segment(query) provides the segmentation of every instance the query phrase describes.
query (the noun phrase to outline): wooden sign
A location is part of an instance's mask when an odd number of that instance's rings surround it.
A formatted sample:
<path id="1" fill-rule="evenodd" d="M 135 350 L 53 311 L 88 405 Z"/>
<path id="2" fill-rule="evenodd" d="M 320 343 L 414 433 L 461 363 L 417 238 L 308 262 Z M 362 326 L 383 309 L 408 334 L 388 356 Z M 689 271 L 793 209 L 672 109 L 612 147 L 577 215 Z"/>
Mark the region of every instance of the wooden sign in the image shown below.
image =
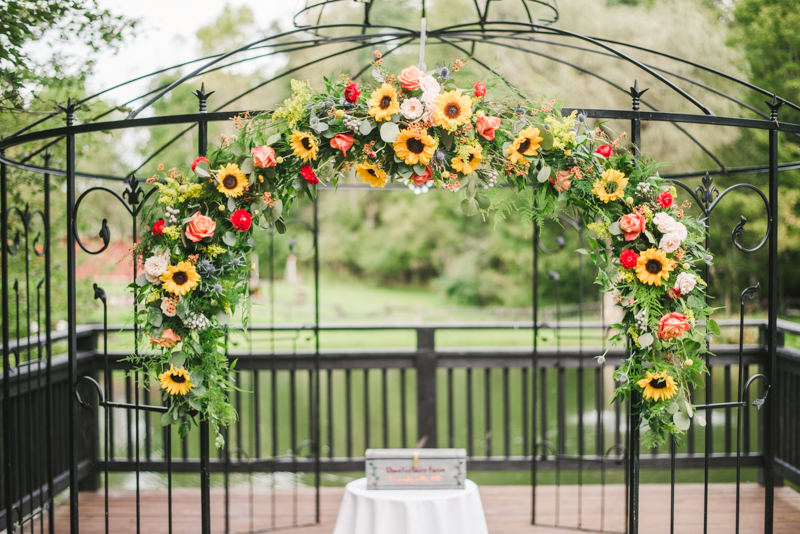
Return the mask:
<path id="1" fill-rule="evenodd" d="M 366 476 L 368 489 L 463 489 L 466 478 L 466 449 L 367 449 L 366 454 Z"/>

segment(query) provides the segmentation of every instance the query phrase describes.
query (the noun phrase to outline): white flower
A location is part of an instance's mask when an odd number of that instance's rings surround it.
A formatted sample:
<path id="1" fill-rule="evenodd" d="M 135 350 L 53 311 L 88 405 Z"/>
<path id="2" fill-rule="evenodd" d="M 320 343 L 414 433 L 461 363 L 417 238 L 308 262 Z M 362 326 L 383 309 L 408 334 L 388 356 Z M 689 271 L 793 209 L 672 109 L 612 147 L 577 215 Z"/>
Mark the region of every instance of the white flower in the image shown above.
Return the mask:
<path id="1" fill-rule="evenodd" d="M 668 233 L 663 236 L 660 241 L 658 248 L 668 253 L 672 253 L 679 248 L 682 241 L 676 233 Z"/>
<path id="2" fill-rule="evenodd" d="M 147 259 L 144 265 L 145 275 L 148 282 L 154 285 L 161 285 L 161 282 L 159 278 L 169 265 L 169 253 L 168 251 L 161 255 L 155 255 Z"/>
<path id="3" fill-rule="evenodd" d="M 427 75 L 419 79 L 419 87 L 423 93 L 423 100 L 427 100 L 431 96 L 435 97 L 440 93 L 441 87 L 438 81 L 432 75 Z"/>
<path id="4" fill-rule="evenodd" d="M 677 235 L 681 242 L 685 241 L 688 236 L 688 232 L 684 224 L 679 222 L 675 222 L 671 231 L 673 233 Z"/>
<path id="5" fill-rule="evenodd" d="M 410 120 L 414 120 L 418 118 L 422 115 L 423 111 L 423 107 L 422 103 L 419 99 L 411 97 L 405 100 L 401 107 L 401 113 L 405 118 Z"/>
<path id="6" fill-rule="evenodd" d="M 679 290 L 681 295 L 684 295 L 692 291 L 695 287 L 697 282 L 695 275 L 686 272 L 682 272 L 677 276 L 674 287 L 675 289 Z"/>
<path id="7" fill-rule="evenodd" d="M 664 212 L 658 212 L 653 218 L 652 222 L 658 229 L 661 233 L 666 234 L 673 232 L 673 228 L 676 223 L 675 219 L 666 213 Z"/>

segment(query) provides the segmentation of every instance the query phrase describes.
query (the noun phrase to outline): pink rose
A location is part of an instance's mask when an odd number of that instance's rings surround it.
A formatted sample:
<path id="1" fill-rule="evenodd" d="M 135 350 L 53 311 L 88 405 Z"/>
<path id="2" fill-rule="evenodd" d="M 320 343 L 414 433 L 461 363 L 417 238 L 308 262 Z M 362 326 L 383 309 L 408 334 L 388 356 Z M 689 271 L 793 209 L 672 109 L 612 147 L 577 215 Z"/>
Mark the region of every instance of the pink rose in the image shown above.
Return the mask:
<path id="1" fill-rule="evenodd" d="M 398 80 L 404 89 L 409 91 L 418 89 L 420 86 L 420 78 L 424 77 L 425 73 L 418 69 L 416 66 L 412 65 L 403 70 L 398 77 Z"/>
<path id="2" fill-rule="evenodd" d="M 630 241 L 635 240 L 645 228 L 646 222 L 644 216 L 638 213 L 631 213 L 623 216 L 619 221 L 620 227 L 625 234 L 625 240 Z"/>
<path id="3" fill-rule="evenodd" d="M 495 137 L 495 130 L 500 127 L 501 119 L 498 117 L 482 116 L 477 119 L 476 126 L 477 132 L 487 140 L 493 140 Z"/>
<path id="4" fill-rule="evenodd" d="M 343 151 L 345 158 L 347 150 L 353 145 L 353 137 L 349 135 L 345 134 L 336 134 L 330 142 L 331 147 L 339 149 Z"/>
<path id="5" fill-rule="evenodd" d="M 412 97 L 405 100 L 401 106 L 401 113 L 405 118 L 410 120 L 414 120 L 420 117 L 423 113 L 423 106 L 422 102 L 418 99 Z"/>
<path id="6" fill-rule="evenodd" d="M 199 211 L 194 215 L 194 219 L 188 223 L 185 232 L 186 237 L 193 242 L 199 242 L 205 238 L 209 238 L 213 236 L 216 224 L 211 218 L 203 215 Z"/>
<path id="7" fill-rule="evenodd" d="M 571 186 L 571 178 L 574 174 L 570 171 L 566 171 L 562 170 L 557 172 L 555 178 L 551 177 L 550 180 L 551 183 L 554 187 L 557 192 L 561 193 L 565 192 L 569 190 Z"/>
<path id="8" fill-rule="evenodd" d="M 252 150 L 255 166 L 262 168 L 268 168 L 266 167 L 276 166 L 276 158 L 274 149 L 268 146 L 263 146 L 261 147 L 254 147 Z"/>
<path id="9" fill-rule="evenodd" d="M 659 321 L 658 337 L 663 340 L 667 340 L 681 336 L 690 329 L 690 326 L 685 315 L 676 312 L 672 312 L 663 316 Z"/>
<path id="10" fill-rule="evenodd" d="M 664 234 L 660 240 L 658 248 L 662 250 L 667 253 L 671 253 L 676 251 L 681 245 L 681 241 L 678 235 L 674 233 Z"/>

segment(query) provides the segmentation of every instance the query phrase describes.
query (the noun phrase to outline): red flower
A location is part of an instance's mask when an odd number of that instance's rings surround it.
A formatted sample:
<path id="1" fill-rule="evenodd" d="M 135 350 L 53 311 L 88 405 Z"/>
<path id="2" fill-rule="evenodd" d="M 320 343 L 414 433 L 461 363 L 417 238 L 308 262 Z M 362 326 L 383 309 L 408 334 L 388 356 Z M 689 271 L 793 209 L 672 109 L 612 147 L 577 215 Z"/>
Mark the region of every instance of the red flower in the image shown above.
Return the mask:
<path id="1" fill-rule="evenodd" d="M 205 157 L 198 157 L 191 163 L 191 168 L 193 172 L 195 171 L 198 164 L 202 162 L 209 163 L 210 163 L 208 159 Z"/>
<path id="2" fill-rule="evenodd" d="M 303 165 L 300 172 L 303 177 L 309 184 L 314 185 L 319 183 L 319 180 L 316 175 L 312 169 L 309 165 Z"/>
<path id="3" fill-rule="evenodd" d="M 477 97 L 481 97 L 485 96 L 486 92 L 486 86 L 483 82 L 477 81 L 473 83 L 474 92 L 474 96 Z"/>
<path id="4" fill-rule="evenodd" d="M 658 195 L 657 200 L 658 203 L 661 208 L 666 209 L 672 205 L 673 201 L 673 197 L 667 190 Z"/>
<path id="5" fill-rule="evenodd" d="M 620 256 L 620 261 L 623 267 L 629 269 L 634 267 L 637 265 L 639 256 L 634 250 L 629 249 L 622 252 Z"/>
<path id="6" fill-rule="evenodd" d="M 331 147 L 342 150 L 345 156 L 348 149 L 352 147 L 354 140 L 352 136 L 345 134 L 336 134 L 330 142 Z"/>
<path id="7" fill-rule="evenodd" d="M 359 90 L 358 83 L 354 82 L 346 87 L 344 91 L 345 100 L 350 103 L 356 104 L 358 98 L 361 94 L 361 91 Z"/>
<path id="8" fill-rule="evenodd" d="M 237 209 L 231 214 L 230 221 L 234 228 L 240 231 L 247 231 L 251 227 L 252 219 L 249 213 L 244 209 Z"/>
<path id="9" fill-rule="evenodd" d="M 165 225 L 165 221 L 164 219 L 160 219 L 153 225 L 152 234 L 155 235 L 162 235 Z"/>
<path id="10" fill-rule="evenodd" d="M 677 300 L 680 296 L 681 295 L 680 290 L 676 287 L 668 287 L 666 291 L 666 294 L 669 299 L 669 300 L 673 301 Z"/>
<path id="11" fill-rule="evenodd" d="M 613 150 L 611 146 L 606 144 L 599 147 L 598 148 L 595 152 L 601 155 L 606 158 L 607 158 L 611 157 Z"/>

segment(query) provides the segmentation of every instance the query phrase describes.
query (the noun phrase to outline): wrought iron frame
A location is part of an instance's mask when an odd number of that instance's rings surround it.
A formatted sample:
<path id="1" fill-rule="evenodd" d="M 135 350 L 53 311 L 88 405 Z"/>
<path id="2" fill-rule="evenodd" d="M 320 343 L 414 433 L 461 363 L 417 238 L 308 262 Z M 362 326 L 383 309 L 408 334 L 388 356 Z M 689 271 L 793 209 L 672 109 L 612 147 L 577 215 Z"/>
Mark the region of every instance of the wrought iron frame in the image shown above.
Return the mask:
<path id="1" fill-rule="evenodd" d="M 99 250 L 89 251 L 77 234 L 78 211 L 84 198 L 93 191 L 106 191 L 121 201 L 131 217 L 135 242 L 137 213 L 153 191 L 144 193 L 134 175 L 171 144 L 197 127 L 199 155 L 206 155 L 208 123 L 224 121 L 243 112 L 225 110 L 242 97 L 310 65 L 364 48 L 385 47 L 384 58 L 399 48 L 422 41 L 431 46 L 445 46 L 473 57 L 478 44 L 530 54 L 571 67 L 631 96 L 631 109 L 580 109 L 587 118 L 629 121 L 632 143 L 640 149 L 642 122 L 669 122 L 705 152 L 719 167 L 665 175 L 686 191 L 708 217 L 720 200 L 732 191 L 743 188 L 758 193 L 767 211 L 767 231 L 756 248 L 746 248 L 738 242 L 746 222 L 744 216 L 731 235 L 737 249 L 747 254 L 768 246 L 768 278 L 767 365 L 761 377 L 768 390 L 776 381 L 778 336 L 777 239 L 778 187 L 780 171 L 800 168 L 800 161 L 778 163 L 778 133 L 783 132 L 800 138 L 800 124 L 778 122 L 778 111 L 783 105 L 800 112 L 800 106 L 743 80 L 674 55 L 618 41 L 594 38 L 554 27 L 559 12 L 554 1 L 521 0 L 528 22 L 497 21 L 488 19 L 492 0 L 487 0 L 482 10 L 476 1 L 477 21 L 445 28 L 416 30 L 397 26 L 373 24 L 370 19 L 371 1 L 364 1 L 364 20 L 358 24 L 322 24 L 324 10 L 339 0 L 327 0 L 307 3 L 297 16 L 319 11 L 316 25 L 301 25 L 295 17 L 295 28 L 245 45 L 225 54 L 205 57 L 170 68 L 191 67 L 190 72 L 176 81 L 146 93 L 123 105 L 144 101 L 124 119 L 101 121 L 114 110 L 97 115 L 89 123 L 75 124 L 75 111 L 82 105 L 123 86 L 170 71 L 166 68 L 131 80 L 78 101 L 70 101 L 51 114 L 0 140 L 0 192 L 2 223 L 3 390 L 4 399 L 9 399 L 12 376 L 19 375 L 19 359 L 11 366 L 10 302 L 9 261 L 18 251 L 22 240 L 18 232 L 10 242 L 10 217 L 16 213 L 23 221 L 26 261 L 32 217 L 37 214 L 43 221 L 45 236 L 41 253 L 34 248 L 35 253 L 46 257 L 45 273 L 50 273 L 50 217 L 49 194 L 45 195 L 45 209 L 32 211 L 8 205 L 8 169 L 16 169 L 43 174 L 46 192 L 53 174 L 66 177 L 67 244 L 77 243 L 88 254 L 98 254 L 108 247 L 111 234 L 104 220 L 99 236 L 104 244 Z M 194 93 L 199 101 L 199 113 L 139 118 L 142 113 L 176 87 L 215 71 L 268 56 L 333 45 L 354 45 L 288 69 L 208 112 L 205 86 Z M 75 165 L 76 137 L 96 132 L 157 127 L 168 125 L 189 125 L 125 177 L 80 172 Z M 697 113 L 660 111 L 640 97 L 646 92 L 635 83 L 629 90 L 585 67 L 536 50 L 537 45 L 554 46 L 618 60 L 633 66 L 701 112 Z M 685 128 L 693 124 L 761 130 L 769 133 L 768 163 L 736 168 L 728 167 Z M 77 409 L 88 404 L 78 393 L 78 341 L 76 315 L 76 248 L 67 246 L 69 383 L 75 394 L 70 397 L 69 416 L 71 533 L 79 532 L 78 510 Z M 644 63 L 623 50 L 642 52 L 687 65 L 767 97 L 768 114 L 712 86 L 658 66 Z M 628 462 L 628 533 L 638 533 L 639 456 L 638 415 L 632 410 L 629 416 L 629 441 L 623 450 Z M 766 488 L 765 532 L 772 532 L 777 410 L 765 398 L 759 402 L 766 412 L 764 484 Z M 719 116 L 673 79 L 729 100 L 759 118 Z M 313 400 L 317 425 L 313 440 L 316 480 L 319 487 L 320 466 L 318 417 L 320 408 L 319 287 L 316 283 L 316 321 L 312 328 L 316 339 L 315 376 Z M 537 399 L 538 317 L 538 251 L 543 248 L 537 229 L 534 234 L 532 397 Z M 203 532 L 210 532 L 208 423 L 201 423 L 201 487 L 203 507 Z M 6 453 L 3 468 L 6 523 L 25 523 L 21 506 L 12 502 L 12 458 Z M 768 194 L 746 182 L 718 191 L 711 176 L 740 174 L 767 174 Z M 109 408 L 158 411 L 164 408 L 140 403 L 138 387 L 133 405 L 110 402 L 110 395 L 92 380 L 108 424 Z M 125 182 L 128 188 L 122 196 L 107 187 L 92 187 L 76 198 L 78 177 Z M 711 403 L 708 391 L 703 410 L 736 407 L 740 414 L 752 379 L 743 385 L 740 372 L 737 403 Z M 3 402 L 3 451 L 12 451 L 10 402 Z M 6 157 L 6 149 L 44 140 L 41 147 L 16 160 Z M 67 165 L 62 169 L 49 167 L 49 155 L 63 139 Z M 44 350 L 48 385 L 50 377 L 51 330 L 47 327 L 39 350 Z M 318 283 L 317 202 L 314 203 L 314 272 Z M 50 440 L 53 399 L 52 388 L 48 386 L 46 434 Z M 46 325 L 50 325 L 50 278 L 44 278 Z M 49 481 L 47 499 L 52 507 L 53 465 L 48 461 Z M 535 22 L 529 8 L 541 8 L 549 16 Z M 702 185 L 693 188 L 680 180 L 703 176 Z M 746 289 L 742 296 L 742 322 L 744 318 L 744 298 L 752 298 L 758 287 Z M 705 482 L 707 511 L 709 454 L 705 452 Z M 106 306 L 104 290 L 95 286 L 95 297 Z M 55 120 L 65 120 L 65 126 L 41 129 Z M 329 36 L 329 31 L 351 31 L 353 35 Z M 435 399 L 420 398 L 419 402 L 435 408 Z M 537 461 L 531 461 L 531 473 L 535 486 Z M 529 416 L 535 432 L 537 415 L 535 408 Z M 499 75 L 477 56 L 476 63 Z M 533 448 L 547 449 L 547 441 L 540 441 Z M 31 162 L 38 156 L 44 161 L 40 166 Z M 435 361 L 429 377 L 435 381 Z M 257 55 L 241 58 L 244 53 L 255 51 Z M 534 488 L 532 521 L 536 513 Z M 674 446 L 672 467 L 674 499 Z M 317 516 L 319 520 L 319 496 L 317 492 Z M 366 72 L 366 65 L 354 78 Z M 436 444 L 434 435 L 427 445 Z"/>

